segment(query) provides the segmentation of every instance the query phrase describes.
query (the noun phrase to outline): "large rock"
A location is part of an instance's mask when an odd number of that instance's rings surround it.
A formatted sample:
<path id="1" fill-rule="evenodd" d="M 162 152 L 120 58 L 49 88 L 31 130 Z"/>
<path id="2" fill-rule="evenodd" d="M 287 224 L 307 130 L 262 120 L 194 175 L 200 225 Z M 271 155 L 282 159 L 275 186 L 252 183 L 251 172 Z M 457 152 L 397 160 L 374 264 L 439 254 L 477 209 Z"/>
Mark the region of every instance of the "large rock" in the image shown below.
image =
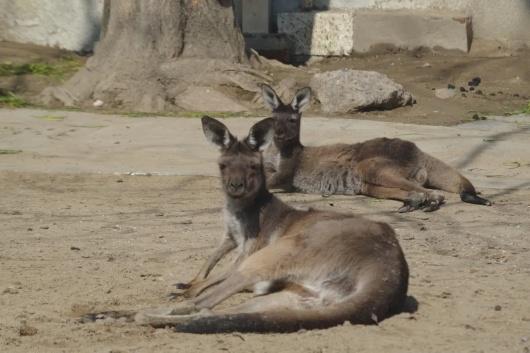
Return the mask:
<path id="1" fill-rule="evenodd" d="M 342 70 L 330 71 L 314 75 L 310 83 L 310 85 L 321 104 L 321 111 L 328 113 L 348 113 L 357 111 L 376 110 L 386 110 L 408 105 L 412 105 L 415 101 L 411 94 L 404 89 L 402 85 L 396 83 L 383 74 L 376 72 L 344 69 Z"/>

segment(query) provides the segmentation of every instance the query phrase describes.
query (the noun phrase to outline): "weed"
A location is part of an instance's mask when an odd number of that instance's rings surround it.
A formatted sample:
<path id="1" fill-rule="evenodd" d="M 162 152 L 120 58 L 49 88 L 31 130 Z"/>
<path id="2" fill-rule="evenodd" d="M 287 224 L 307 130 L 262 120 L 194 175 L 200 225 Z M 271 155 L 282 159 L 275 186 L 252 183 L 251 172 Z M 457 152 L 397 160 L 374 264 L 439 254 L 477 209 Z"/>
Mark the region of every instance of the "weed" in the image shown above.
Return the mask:
<path id="1" fill-rule="evenodd" d="M 17 154 L 22 152 L 22 150 L 18 150 L 4 149 L 0 149 L 0 155 L 6 155 Z"/>
<path id="2" fill-rule="evenodd" d="M 11 92 L 5 92 L 0 91 L 0 107 L 3 107 L 18 108 L 27 106 L 28 104 L 25 100 Z"/>
<path id="3" fill-rule="evenodd" d="M 7 63 L 0 63 L 0 76 L 23 75 L 39 75 L 54 78 L 62 81 L 66 76 L 75 72 L 82 66 L 82 62 L 72 57 L 65 57 L 54 63 L 42 63 L 38 62 L 34 63 L 17 64 Z"/>

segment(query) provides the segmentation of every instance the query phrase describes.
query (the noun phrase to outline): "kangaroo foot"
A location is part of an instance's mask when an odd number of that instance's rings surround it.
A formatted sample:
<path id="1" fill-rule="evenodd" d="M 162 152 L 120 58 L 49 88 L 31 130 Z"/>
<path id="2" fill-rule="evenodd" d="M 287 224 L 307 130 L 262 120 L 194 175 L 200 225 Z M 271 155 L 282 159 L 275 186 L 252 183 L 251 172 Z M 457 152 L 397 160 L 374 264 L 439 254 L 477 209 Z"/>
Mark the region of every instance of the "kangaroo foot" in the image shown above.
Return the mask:
<path id="1" fill-rule="evenodd" d="M 432 212 L 440 208 L 440 205 L 444 203 L 445 198 L 444 195 L 438 192 L 434 191 L 434 192 L 429 193 L 426 200 L 423 205 L 422 208 L 424 212 Z"/>
<path id="2" fill-rule="evenodd" d="M 178 306 L 146 309 L 140 311 L 134 316 L 134 320 L 137 324 L 144 325 L 149 325 L 155 327 L 162 327 L 180 322 L 180 320 L 186 320 L 193 316 L 197 315 L 198 311 L 194 304 L 187 302 L 183 302 Z"/>
<path id="3" fill-rule="evenodd" d="M 426 200 L 426 196 L 425 193 L 417 192 L 411 192 L 409 195 L 408 199 L 405 200 L 402 207 L 398 209 L 398 212 L 401 213 L 411 212 L 418 209 L 422 208 Z"/>

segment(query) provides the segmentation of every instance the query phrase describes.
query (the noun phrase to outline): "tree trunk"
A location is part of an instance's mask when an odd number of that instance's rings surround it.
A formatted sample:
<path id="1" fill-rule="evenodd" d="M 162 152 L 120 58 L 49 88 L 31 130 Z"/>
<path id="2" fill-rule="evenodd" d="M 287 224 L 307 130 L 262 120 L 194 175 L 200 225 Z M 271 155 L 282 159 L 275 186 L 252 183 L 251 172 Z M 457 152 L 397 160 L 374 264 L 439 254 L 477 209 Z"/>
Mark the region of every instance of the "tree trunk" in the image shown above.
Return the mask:
<path id="1" fill-rule="evenodd" d="M 185 109 L 190 110 L 212 110 L 200 108 L 208 101 L 208 96 L 196 97 L 199 92 L 208 92 L 222 85 L 235 85 L 253 91 L 258 91 L 256 84 L 266 78 L 250 68 L 245 54 L 242 34 L 235 24 L 231 0 L 106 0 L 104 8 L 105 12 L 101 40 L 96 47 L 94 55 L 88 60 L 86 66 L 61 87 L 47 88 L 40 97 L 47 104 L 58 103 L 68 106 L 90 106 L 99 99 L 105 107 L 151 112 Z M 219 99 L 219 91 L 214 98 Z"/>

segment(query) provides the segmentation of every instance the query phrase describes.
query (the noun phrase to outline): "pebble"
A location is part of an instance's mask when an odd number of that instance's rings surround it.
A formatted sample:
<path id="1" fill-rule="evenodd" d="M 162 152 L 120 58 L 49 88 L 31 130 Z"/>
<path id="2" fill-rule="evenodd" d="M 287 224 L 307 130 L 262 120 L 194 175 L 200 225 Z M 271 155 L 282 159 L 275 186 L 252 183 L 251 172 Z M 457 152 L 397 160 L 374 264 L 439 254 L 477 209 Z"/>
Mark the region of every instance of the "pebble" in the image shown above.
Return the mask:
<path id="1" fill-rule="evenodd" d="M 474 87 L 479 86 L 481 82 L 481 78 L 479 77 L 475 77 L 473 78 L 468 82 L 468 86 Z"/>
<path id="2" fill-rule="evenodd" d="M 30 326 L 24 321 L 23 321 L 19 329 L 19 335 L 22 336 L 32 336 L 36 335 L 38 331 L 37 328 Z"/>
<path id="3" fill-rule="evenodd" d="M 494 308 L 495 311 L 501 311 L 502 309 L 502 307 L 500 305 L 496 305 Z"/>
<path id="4" fill-rule="evenodd" d="M 7 287 L 3 292 L 3 294 L 18 294 L 19 292 L 15 287 L 11 286 Z"/>

